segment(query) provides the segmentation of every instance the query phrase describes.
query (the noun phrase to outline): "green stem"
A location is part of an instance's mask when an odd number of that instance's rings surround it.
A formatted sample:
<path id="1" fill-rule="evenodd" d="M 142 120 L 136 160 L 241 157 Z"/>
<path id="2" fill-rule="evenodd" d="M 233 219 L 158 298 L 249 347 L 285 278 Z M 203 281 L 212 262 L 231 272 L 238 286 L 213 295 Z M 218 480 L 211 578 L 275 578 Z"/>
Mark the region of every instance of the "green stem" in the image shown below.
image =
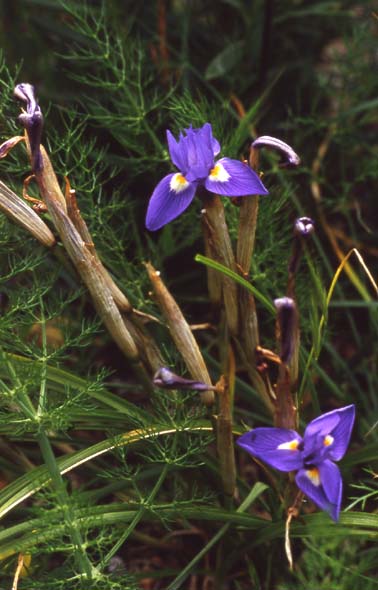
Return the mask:
<path id="1" fill-rule="evenodd" d="M 46 395 L 47 373 L 47 341 L 46 326 L 46 322 L 43 305 L 43 301 L 41 296 L 39 297 L 40 303 L 41 322 L 42 344 L 42 349 L 43 357 L 41 360 L 41 375 L 40 392 L 37 412 L 38 416 L 43 415 L 46 405 Z"/>
<path id="2" fill-rule="evenodd" d="M 75 556 L 82 575 L 89 579 L 93 579 L 93 574 L 96 572 L 86 555 L 83 541 L 80 532 L 77 528 L 67 492 L 48 438 L 44 431 L 40 430 L 37 438 L 44 461 L 56 490 L 59 503 L 62 510 L 65 522 L 67 523 L 70 531 L 72 541 L 75 547 Z M 43 363 L 38 412 L 35 408 L 29 397 L 22 389 L 22 384 L 7 355 L 0 348 L 0 354 L 8 369 L 10 376 L 18 389 L 16 396 L 17 402 L 19 406 L 27 417 L 34 422 L 40 422 L 41 415 L 45 407 L 46 383 L 46 379 L 47 369 L 45 359 Z M 44 357 L 46 360 L 46 338 L 45 325 L 43 316 L 42 327 L 42 340 L 44 351 Z"/>
<path id="3" fill-rule="evenodd" d="M 168 471 L 168 464 L 165 465 L 155 485 L 148 498 L 144 503 L 141 508 L 137 513 L 125 531 L 113 547 L 107 554 L 102 562 L 102 566 L 105 567 L 126 541 L 135 528 L 138 524 L 144 515 L 149 506 L 154 500 L 163 483 Z"/>
<path id="4" fill-rule="evenodd" d="M 36 411 L 28 395 L 22 391 L 22 384 L 15 370 L 11 361 L 2 348 L 0 348 L 0 355 L 2 360 L 6 366 L 10 376 L 12 380 L 17 387 L 17 392 L 15 396 L 18 404 L 28 418 L 33 420 L 35 419 Z M 8 385 L 7 387 L 5 383 L 4 384 L 9 391 Z"/>
<path id="5" fill-rule="evenodd" d="M 97 572 L 91 563 L 86 553 L 84 543 L 80 531 L 77 526 L 76 522 L 64 481 L 59 469 L 50 441 L 42 426 L 37 436 L 38 443 L 42 454 L 43 459 L 48 470 L 57 495 L 58 502 L 62 511 L 64 520 L 68 527 L 72 542 L 74 546 L 74 555 L 81 575 L 87 579 L 92 579 Z M 46 323 L 43 306 L 42 298 L 40 296 L 41 321 L 42 343 L 41 375 L 40 392 L 37 411 L 34 411 L 34 420 L 40 420 L 46 410 L 47 356 L 47 346 Z"/>
<path id="6" fill-rule="evenodd" d="M 97 571 L 92 565 L 86 553 L 84 543 L 80 532 L 77 526 L 72 508 L 70 504 L 70 500 L 62 477 L 57 464 L 50 441 L 44 431 L 40 431 L 37 438 L 44 461 L 49 471 L 53 485 L 57 495 L 58 502 L 62 511 L 64 520 L 68 527 L 71 539 L 73 543 L 75 557 L 82 576 L 92 580 Z"/>

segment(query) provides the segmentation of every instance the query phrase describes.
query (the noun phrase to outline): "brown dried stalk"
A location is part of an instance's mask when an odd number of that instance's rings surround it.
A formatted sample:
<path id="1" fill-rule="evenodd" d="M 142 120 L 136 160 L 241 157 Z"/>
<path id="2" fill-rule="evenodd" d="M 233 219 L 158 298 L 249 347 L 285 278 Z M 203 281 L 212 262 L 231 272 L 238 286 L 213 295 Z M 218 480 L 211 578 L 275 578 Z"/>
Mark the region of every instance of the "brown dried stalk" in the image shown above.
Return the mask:
<path id="1" fill-rule="evenodd" d="M 152 384 L 145 367 L 141 361 L 140 355 L 135 340 L 128 329 L 115 301 L 112 290 L 109 285 L 112 280 L 110 276 L 106 277 L 107 272 L 98 258 L 91 250 L 91 245 L 85 242 L 68 215 L 66 202 L 61 190 L 49 158 L 42 145 L 40 149 L 41 159 L 41 167 L 35 171 L 35 178 L 39 187 L 40 194 L 49 212 L 55 227 L 70 258 L 79 275 L 90 292 L 93 302 L 98 313 L 114 340 L 130 362 L 139 379 L 148 390 L 152 390 Z M 27 147 L 30 156 L 30 145 L 27 140 Z"/>
<path id="2" fill-rule="evenodd" d="M 212 258 L 227 267 L 236 272 L 236 266 L 235 259 L 225 218 L 223 205 L 219 196 L 207 194 L 203 196 L 204 209 L 202 211 L 203 231 L 206 244 L 205 250 L 212 254 Z M 236 335 L 238 331 L 239 318 L 238 313 L 238 291 L 237 286 L 233 280 L 221 275 L 222 295 L 228 327 L 231 335 Z"/>
<path id="3" fill-rule="evenodd" d="M 0 182 L 0 209 L 8 218 L 28 231 L 43 245 L 48 248 L 53 247 L 56 243 L 55 237 L 48 227 L 42 220 L 35 211 L 1 181 Z"/>
<path id="4" fill-rule="evenodd" d="M 234 445 L 232 428 L 233 422 L 232 417 L 231 398 L 227 380 L 223 375 L 216 385 L 216 391 L 218 395 L 219 407 L 219 413 L 212 418 L 214 418 L 217 442 L 217 450 L 220 466 L 220 472 L 222 480 L 223 490 L 226 495 L 231 497 L 234 495 L 236 484 L 236 469 L 235 462 Z"/>
<path id="5" fill-rule="evenodd" d="M 192 378 L 198 381 L 211 385 L 211 379 L 202 355 L 188 323 L 186 321 L 179 307 L 162 280 L 160 276 L 160 272 L 156 271 L 152 264 L 148 262 L 145 266 L 153 288 L 156 300 L 165 318 L 169 330 L 173 340 L 185 363 Z M 214 395 L 213 391 L 208 391 L 201 394 L 203 402 L 209 405 L 213 403 L 214 399 Z"/>

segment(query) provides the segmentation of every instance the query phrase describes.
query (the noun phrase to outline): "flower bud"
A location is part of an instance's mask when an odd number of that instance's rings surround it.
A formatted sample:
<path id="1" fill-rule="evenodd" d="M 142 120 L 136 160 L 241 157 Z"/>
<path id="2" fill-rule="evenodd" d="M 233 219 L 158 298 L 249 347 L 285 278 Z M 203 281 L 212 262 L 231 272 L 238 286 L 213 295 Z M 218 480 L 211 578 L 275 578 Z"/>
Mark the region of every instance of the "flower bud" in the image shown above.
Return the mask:
<path id="1" fill-rule="evenodd" d="M 305 240 L 309 238 L 315 231 L 315 226 L 314 222 L 311 218 L 307 217 L 301 217 L 296 220 L 294 224 L 294 240 L 292 254 L 288 267 L 289 276 L 290 276 L 292 280 L 296 280 L 294 276 L 298 269 L 300 261 L 302 256 L 303 250 L 302 238 Z"/>
<path id="2" fill-rule="evenodd" d="M 292 148 L 286 143 L 276 138 L 269 136 L 260 136 L 252 143 L 251 147 L 255 149 L 259 149 L 265 147 L 272 149 L 279 152 L 283 158 L 281 165 L 283 167 L 297 167 L 300 163 L 300 158 Z"/>
<path id="3" fill-rule="evenodd" d="M 169 368 L 165 367 L 161 367 L 155 374 L 153 378 L 153 383 L 157 386 L 166 389 L 188 389 L 192 390 L 203 391 L 214 390 L 214 387 L 198 381 L 187 379 L 175 374 Z"/>
<path id="4" fill-rule="evenodd" d="M 307 217 L 301 217 L 296 220 L 294 226 L 294 231 L 295 235 L 306 237 L 310 235 L 314 232 L 315 228 L 315 226 L 314 222 L 311 218 Z"/>
<path id="5" fill-rule="evenodd" d="M 23 125 L 27 132 L 30 146 L 31 156 L 31 164 L 33 172 L 39 172 L 42 167 L 42 160 L 40 151 L 40 147 L 43 125 L 43 116 L 40 108 L 35 98 L 34 87 L 27 83 L 21 83 L 15 87 L 14 94 L 16 98 L 26 103 L 26 112 L 24 112 L 19 116 L 19 120 Z"/>

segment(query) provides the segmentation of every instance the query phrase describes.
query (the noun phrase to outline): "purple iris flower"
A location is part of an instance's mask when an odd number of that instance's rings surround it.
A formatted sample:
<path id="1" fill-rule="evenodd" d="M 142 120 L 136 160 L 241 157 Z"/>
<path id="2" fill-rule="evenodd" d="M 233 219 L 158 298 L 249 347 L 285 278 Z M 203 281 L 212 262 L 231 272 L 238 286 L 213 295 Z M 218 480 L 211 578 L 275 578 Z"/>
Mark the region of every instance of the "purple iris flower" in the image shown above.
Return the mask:
<path id="1" fill-rule="evenodd" d="M 355 405 L 350 405 L 345 407 L 326 413 L 311 421 L 306 428 L 303 438 L 293 430 L 280 428 L 260 427 L 246 433 L 237 440 L 237 444 L 255 457 L 262 460 L 272 467 L 284 472 L 297 471 L 295 481 L 300 490 L 314 502 L 319 508 L 328 512 L 333 520 L 338 521 L 342 495 L 342 482 L 340 471 L 333 461 L 339 461 L 344 455 L 348 446 L 355 417 Z"/>
<path id="2" fill-rule="evenodd" d="M 180 215 L 191 203 L 199 186 L 203 186 L 210 192 L 229 197 L 262 194 L 269 194 L 258 176 L 248 165 L 236 160 L 225 157 L 215 161 L 215 157 L 220 153 L 220 143 L 212 136 L 212 126 L 207 122 L 199 129 L 187 128 L 184 136 L 181 132 L 177 141 L 168 129 L 167 138 L 170 156 L 173 163 L 179 171 L 165 176 L 156 187 L 149 202 L 146 219 L 147 230 L 156 231 Z"/>

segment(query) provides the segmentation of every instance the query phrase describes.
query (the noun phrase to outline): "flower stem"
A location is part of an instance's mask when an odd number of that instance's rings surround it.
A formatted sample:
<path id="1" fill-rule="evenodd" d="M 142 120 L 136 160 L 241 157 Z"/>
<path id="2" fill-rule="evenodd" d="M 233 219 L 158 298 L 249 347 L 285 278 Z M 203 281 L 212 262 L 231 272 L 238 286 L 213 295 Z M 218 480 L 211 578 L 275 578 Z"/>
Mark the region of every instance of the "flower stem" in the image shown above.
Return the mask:
<path id="1" fill-rule="evenodd" d="M 219 411 L 218 415 L 214 417 L 216 430 L 217 442 L 217 450 L 219 459 L 223 490 L 227 498 L 232 498 L 235 491 L 236 479 L 236 471 L 234 449 L 232 427 L 232 408 L 231 397 L 228 382 L 223 375 L 215 387 L 218 394 L 219 406 Z"/>
<path id="2" fill-rule="evenodd" d="M 162 280 L 159 272 L 155 270 L 151 263 L 146 263 L 147 272 L 152 285 L 157 302 L 165 318 L 172 338 L 178 350 L 183 358 L 192 378 L 207 384 L 211 384 L 211 379 L 201 352 L 190 328 L 179 307 Z M 201 400 L 207 405 L 211 405 L 214 400 L 214 393 L 211 391 L 201 393 Z"/>
<path id="3" fill-rule="evenodd" d="M 152 503 L 160 489 L 168 472 L 169 464 L 165 464 L 156 483 L 151 492 L 148 498 L 141 507 L 141 509 L 137 513 L 132 521 L 124 532 L 113 547 L 107 554 L 103 560 L 102 565 L 104 568 L 109 562 L 116 554 L 132 533 L 144 515 L 150 504 Z"/>
<path id="4" fill-rule="evenodd" d="M 74 546 L 74 555 L 81 575 L 87 579 L 92 579 L 98 575 L 96 568 L 91 563 L 86 553 L 85 547 L 80 530 L 78 528 L 70 502 L 70 499 L 65 486 L 62 476 L 60 472 L 48 437 L 45 432 L 41 429 L 37 437 L 38 442 L 44 462 L 49 471 L 53 485 L 57 495 L 57 498 L 64 520 L 67 525 L 72 542 Z"/>
<path id="5" fill-rule="evenodd" d="M 80 531 L 77 527 L 65 484 L 56 461 L 50 441 L 43 427 L 42 423 L 37 436 L 38 443 L 42 454 L 43 459 L 48 470 L 56 493 L 58 502 L 63 514 L 64 521 L 67 525 L 72 542 L 74 546 L 74 555 L 81 575 L 88 579 L 92 579 L 97 570 L 92 565 L 86 553 L 84 543 Z M 41 376 L 40 391 L 38 403 L 38 409 L 35 416 L 36 419 L 41 420 L 47 409 L 47 347 L 46 324 L 42 297 L 40 297 L 42 348 L 43 357 L 41 364 Z"/>

